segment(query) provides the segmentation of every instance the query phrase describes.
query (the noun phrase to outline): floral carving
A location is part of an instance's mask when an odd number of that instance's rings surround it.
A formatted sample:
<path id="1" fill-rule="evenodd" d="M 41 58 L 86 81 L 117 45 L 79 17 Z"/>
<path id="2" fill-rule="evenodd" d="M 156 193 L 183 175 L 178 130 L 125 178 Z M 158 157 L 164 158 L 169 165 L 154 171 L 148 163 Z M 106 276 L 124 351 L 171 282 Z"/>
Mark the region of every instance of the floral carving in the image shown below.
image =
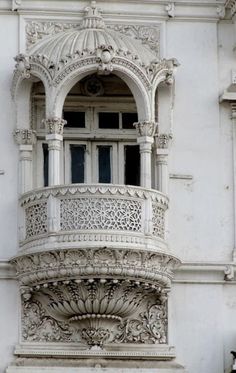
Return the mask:
<path id="1" fill-rule="evenodd" d="M 23 340 L 28 342 L 32 341 L 43 342 L 69 342 L 73 341 L 73 331 L 68 324 L 58 321 L 50 317 L 45 311 L 42 306 L 40 302 L 36 300 L 32 300 L 29 302 L 22 302 L 22 336 Z"/>
<path id="2" fill-rule="evenodd" d="M 116 342 L 131 343 L 155 343 L 163 344 L 167 343 L 167 325 L 168 327 L 167 309 L 166 304 L 155 304 L 148 307 L 146 312 L 141 313 L 137 319 L 129 319 L 119 325 L 119 330 L 120 334 L 117 335 L 115 340 Z"/>
<path id="3" fill-rule="evenodd" d="M 63 281 L 35 287 L 33 291 L 33 296 L 30 300 L 22 301 L 22 335 L 24 341 L 49 342 L 61 342 L 84 341 L 90 346 L 98 346 L 103 347 L 104 343 L 158 343 L 167 343 L 167 323 L 166 302 L 161 303 L 161 294 L 159 289 L 137 281 L 95 279 L 91 278 L 87 280 L 80 279 L 72 281 Z M 159 299 L 157 303 L 153 304 L 153 299 Z"/>
<path id="4" fill-rule="evenodd" d="M 111 24 L 106 27 L 115 31 L 126 35 L 130 37 L 141 41 L 143 45 L 147 45 L 159 58 L 160 50 L 160 27 L 151 25 L 146 26 L 142 25 L 136 25 L 118 24 L 114 25 Z"/>
<path id="5" fill-rule="evenodd" d="M 70 22 L 70 23 L 54 21 L 45 21 L 41 22 L 37 21 L 29 21 L 26 25 L 26 45 L 27 49 L 31 48 L 34 44 L 41 40 L 45 37 L 50 35 L 54 35 L 58 33 L 59 32 L 71 30 L 76 29 L 78 29 L 80 25 L 79 23 L 74 23 Z"/>

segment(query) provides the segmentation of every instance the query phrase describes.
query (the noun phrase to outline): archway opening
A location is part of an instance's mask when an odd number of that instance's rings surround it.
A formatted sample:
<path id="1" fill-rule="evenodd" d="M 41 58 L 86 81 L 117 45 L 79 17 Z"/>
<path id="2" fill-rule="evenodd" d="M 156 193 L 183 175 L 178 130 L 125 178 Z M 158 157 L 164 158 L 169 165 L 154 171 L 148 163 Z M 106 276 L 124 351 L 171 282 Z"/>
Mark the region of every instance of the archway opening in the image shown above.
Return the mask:
<path id="1" fill-rule="evenodd" d="M 105 183 L 135 185 L 140 185 L 140 162 L 139 147 L 136 142 L 136 133 L 133 123 L 138 121 L 136 102 L 129 88 L 124 81 L 114 74 L 104 75 L 90 74 L 75 84 L 66 97 L 63 108 L 63 118 L 68 122 L 65 127 L 63 136 L 64 140 L 64 175 L 65 183 Z"/>

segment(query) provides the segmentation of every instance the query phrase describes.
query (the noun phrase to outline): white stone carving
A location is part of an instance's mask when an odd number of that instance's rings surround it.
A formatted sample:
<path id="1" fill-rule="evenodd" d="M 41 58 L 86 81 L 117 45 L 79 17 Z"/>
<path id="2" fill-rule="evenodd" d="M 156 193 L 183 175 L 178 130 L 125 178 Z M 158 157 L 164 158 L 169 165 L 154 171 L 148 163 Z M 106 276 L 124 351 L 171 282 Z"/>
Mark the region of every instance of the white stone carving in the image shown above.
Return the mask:
<path id="1" fill-rule="evenodd" d="M 29 49 L 35 44 L 39 41 L 46 37 L 50 35 L 54 35 L 60 32 L 76 29 L 78 29 L 80 25 L 79 23 L 68 22 L 50 21 L 39 21 L 33 20 L 35 21 L 28 21 L 26 24 L 26 44 L 27 50 Z"/>
<path id="2" fill-rule="evenodd" d="M 136 319 L 129 319 L 119 325 L 120 334 L 116 335 L 116 341 L 128 343 L 167 343 L 167 334 L 168 322 L 167 309 L 166 304 L 155 304 L 150 306 L 149 306 L 145 312 L 139 314 L 139 317 Z"/>
<path id="3" fill-rule="evenodd" d="M 76 230 L 94 230 L 98 229 L 132 231 L 141 231 L 141 217 L 142 207 L 140 202 L 126 199 L 104 198 L 87 198 L 67 199 L 61 199 L 61 228 L 63 231 Z"/>
<path id="4" fill-rule="evenodd" d="M 166 134 L 162 133 L 155 136 L 155 140 L 156 148 L 159 149 L 168 149 L 170 140 L 172 139 L 172 135 L 170 134 Z"/>
<path id="5" fill-rule="evenodd" d="M 143 44 L 148 46 L 151 50 L 155 52 L 156 56 L 159 57 L 160 55 L 160 27 L 155 25 L 147 25 L 149 26 L 142 25 L 138 25 L 118 24 L 112 25 L 114 24 L 111 24 L 107 25 L 107 29 L 108 28 L 135 39 L 140 40 Z"/>
<path id="6" fill-rule="evenodd" d="M 225 16 L 225 6 L 223 5 L 219 5 L 216 9 L 216 11 L 220 18 L 223 19 Z"/>
<path id="7" fill-rule="evenodd" d="M 29 206 L 25 209 L 25 213 L 26 233 L 26 238 L 28 238 L 36 236 L 43 234 L 47 232 L 47 202 L 39 202 L 33 204 Z"/>
<path id="8" fill-rule="evenodd" d="M 79 249 L 46 251 L 39 253 L 21 255 L 13 259 L 12 262 L 16 267 L 17 273 L 22 289 L 22 294 L 27 294 L 27 299 L 30 292 L 43 286 L 42 282 L 47 283 L 61 281 L 66 278 L 67 280 L 75 278 L 79 276 L 87 279 L 95 277 L 110 278 L 131 278 L 140 279 L 144 282 L 151 282 L 154 287 L 169 287 L 171 278 L 173 277 L 173 269 L 179 265 L 179 260 L 168 253 L 161 253 L 143 250 L 127 249 L 110 249 L 106 248 L 100 249 Z"/>
<path id="9" fill-rule="evenodd" d="M 40 302 L 35 299 L 30 302 L 22 302 L 22 337 L 23 341 L 32 342 L 69 342 L 73 341 L 73 332 L 70 328 L 68 324 L 56 320 L 49 316 L 45 311 L 42 306 Z"/>
<path id="10" fill-rule="evenodd" d="M 152 206 L 153 220 L 152 218 L 153 230 L 153 234 L 164 239 L 165 235 L 164 220 L 164 214 L 165 212 L 161 206 L 156 203 L 153 203 Z"/>
<path id="11" fill-rule="evenodd" d="M 16 70 L 20 73 L 21 77 L 28 79 L 29 79 L 31 75 L 30 76 L 30 71 L 31 69 L 29 60 L 28 56 L 27 56 L 23 54 L 19 54 L 13 59 L 17 62 L 15 66 Z"/>
<path id="12" fill-rule="evenodd" d="M 35 131 L 28 129 L 16 129 L 13 133 L 14 138 L 15 140 L 18 145 L 34 145 L 36 142 L 36 131 Z"/>
<path id="13" fill-rule="evenodd" d="M 106 241 L 113 240 L 112 233 L 127 232 L 147 233 L 158 237 L 164 239 L 165 222 L 164 215 L 169 201 L 161 194 L 156 191 L 148 191 L 139 187 L 118 186 L 112 185 L 108 186 L 96 185 L 88 185 L 84 184 L 83 186 L 63 186 L 39 190 L 36 192 L 27 193 L 22 199 L 21 204 L 25 212 L 26 240 L 32 239 L 44 233 L 46 233 L 52 219 L 57 222 L 54 231 L 66 233 L 73 231 L 75 238 L 71 237 L 70 240 L 82 239 L 81 232 L 90 231 L 95 241 L 94 233 L 101 230 L 106 231 Z M 50 209 L 51 197 L 53 197 L 57 206 L 54 212 Z M 155 229 L 150 225 L 149 230 L 146 232 L 146 224 L 153 219 Z M 85 242 L 89 238 L 85 234 L 84 238 Z M 150 199 L 153 203 L 148 208 Z M 154 214 L 151 219 L 152 209 Z"/>
<path id="14" fill-rule="evenodd" d="M 236 12 L 236 1 L 234 0 L 227 0 L 225 4 L 225 8 L 230 10 L 231 17 L 232 15 L 233 17 Z"/>
<path id="15" fill-rule="evenodd" d="M 60 118 L 48 118 L 43 120 L 43 124 L 45 125 L 46 133 L 49 134 L 55 134 L 62 135 L 63 133 L 63 129 L 66 122 L 64 119 Z"/>
<path id="16" fill-rule="evenodd" d="M 20 7 L 22 3 L 22 0 L 12 0 L 12 11 L 17 11 Z"/>
<path id="17" fill-rule="evenodd" d="M 168 16 L 172 18 L 175 17 L 175 5 L 174 3 L 170 3 L 165 6 L 165 11 L 166 11 Z"/>
<path id="18" fill-rule="evenodd" d="M 138 250 L 121 249 L 115 250 L 105 248 L 101 249 L 75 249 L 47 251 L 41 253 L 27 254 L 16 257 L 11 261 L 16 267 L 22 298 L 22 333 L 24 341 L 45 342 L 60 342 L 83 341 L 90 346 L 102 346 L 106 343 L 133 343 L 142 344 L 167 343 L 167 295 L 170 284 L 170 280 L 173 276 L 172 270 L 179 264 L 177 259 L 167 254 Z"/>
<path id="19" fill-rule="evenodd" d="M 135 128 L 136 128 L 139 135 L 140 136 L 147 136 L 151 137 L 154 136 L 156 130 L 158 125 L 157 124 L 156 122 L 152 121 L 141 121 L 143 122 L 138 122 L 134 123 Z"/>

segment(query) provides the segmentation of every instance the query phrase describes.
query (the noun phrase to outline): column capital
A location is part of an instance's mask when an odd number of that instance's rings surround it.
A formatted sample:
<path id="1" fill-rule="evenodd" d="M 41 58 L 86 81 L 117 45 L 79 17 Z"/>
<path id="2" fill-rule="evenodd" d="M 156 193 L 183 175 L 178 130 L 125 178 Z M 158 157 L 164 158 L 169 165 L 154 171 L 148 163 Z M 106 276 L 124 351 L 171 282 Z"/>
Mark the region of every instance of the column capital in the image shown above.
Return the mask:
<path id="1" fill-rule="evenodd" d="M 158 126 L 157 122 L 151 121 L 146 121 L 146 120 L 144 121 L 136 122 L 133 124 L 137 131 L 139 136 L 144 137 L 153 137 L 155 133 Z"/>
<path id="2" fill-rule="evenodd" d="M 28 129 L 16 129 L 15 131 L 14 129 L 13 135 L 15 140 L 18 145 L 34 145 L 36 142 L 36 131 Z"/>
<path id="3" fill-rule="evenodd" d="M 168 149 L 169 143 L 172 138 L 172 135 L 170 134 L 163 133 L 161 134 L 157 134 L 159 135 L 155 136 L 155 140 L 156 148 L 159 149 Z"/>
<path id="4" fill-rule="evenodd" d="M 45 125 L 46 134 L 49 135 L 57 135 L 62 136 L 63 134 L 63 130 L 64 126 L 67 122 L 64 119 L 60 118 L 54 117 L 52 118 L 47 118 L 43 120 L 43 124 Z"/>

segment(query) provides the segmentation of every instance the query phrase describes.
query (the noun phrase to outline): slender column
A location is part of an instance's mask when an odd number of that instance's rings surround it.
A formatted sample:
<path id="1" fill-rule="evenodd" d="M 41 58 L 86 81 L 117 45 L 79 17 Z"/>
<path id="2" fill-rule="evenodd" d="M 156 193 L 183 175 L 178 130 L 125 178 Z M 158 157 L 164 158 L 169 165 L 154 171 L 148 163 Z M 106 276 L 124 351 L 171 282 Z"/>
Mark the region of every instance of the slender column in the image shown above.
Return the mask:
<path id="1" fill-rule="evenodd" d="M 139 137 L 138 137 L 137 141 L 140 147 L 141 169 L 140 175 L 141 177 L 141 183 L 140 181 L 141 186 L 145 187 L 146 188 L 151 188 L 152 183 L 151 174 L 151 159 L 152 145 L 154 141 L 153 138 L 157 125 L 157 123 L 150 121 L 142 121 L 144 122 L 140 122 L 134 123 L 134 125 L 138 132 Z"/>
<path id="2" fill-rule="evenodd" d="M 157 189 L 161 192 L 167 195 L 168 193 L 169 185 L 169 181 L 168 160 L 168 144 L 171 137 L 169 134 L 159 134 L 155 139 L 156 151 L 156 155 L 157 177 Z"/>
<path id="3" fill-rule="evenodd" d="M 46 140 L 48 141 L 49 159 L 49 186 L 58 185 L 61 183 L 60 176 L 60 159 L 61 143 L 63 139 L 63 128 L 66 123 L 66 121 L 60 118 L 48 118 L 43 121 L 45 125 L 46 133 Z"/>
<path id="4" fill-rule="evenodd" d="M 32 156 L 33 146 L 36 142 L 36 132 L 32 130 L 26 129 L 16 129 L 13 134 L 16 142 L 19 146 L 20 155 L 19 178 L 19 191 L 21 194 L 33 189 L 32 188 L 33 186 L 32 163 Z"/>

